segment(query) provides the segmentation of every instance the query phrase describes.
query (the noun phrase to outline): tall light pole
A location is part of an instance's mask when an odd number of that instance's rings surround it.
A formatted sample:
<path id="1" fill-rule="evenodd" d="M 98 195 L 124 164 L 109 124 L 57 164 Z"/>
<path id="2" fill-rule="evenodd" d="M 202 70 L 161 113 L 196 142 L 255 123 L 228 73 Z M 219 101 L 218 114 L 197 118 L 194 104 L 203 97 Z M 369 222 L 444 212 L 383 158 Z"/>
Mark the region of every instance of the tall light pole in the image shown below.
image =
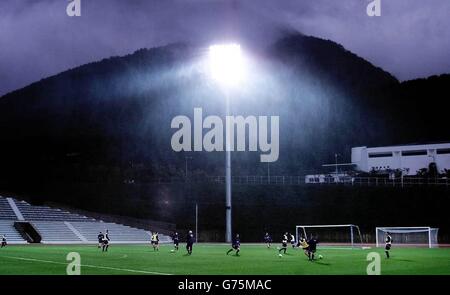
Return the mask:
<path id="1" fill-rule="evenodd" d="M 337 157 L 338 159 L 338 155 L 339 154 L 335 153 L 335 173 L 337 178 L 338 172 L 338 162 Z"/>
<path id="2" fill-rule="evenodd" d="M 198 243 L 198 202 L 196 202 L 195 205 L 195 235 L 196 243 Z"/>
<path id="3" fill-rule="evenodd" d="M 225 162 L 226 186 L 226 233 L 225 238 L 226 242 L 231 242 L 232 238 L 232 199 L 231 201 L 232 196 L 231 175 L 231 143 L 230 132 L 231 132 L 230 128 L 226 128 L 226 152 L 225 150 L 226 156 Z M 228 92 L 225 92 L 226 98 L 226 116 L 229 116 L 230 112 L 230 101 Z"/>
<path id="4" fill-rule="evenodd" d="M 211 75 L 217 81 L 221 87 L 225 96 L 226 104 L 226 116 L 229 116 L 230 112 L 230 97 L 229 92 L 230 88 L 237 86 L 241 80 L 243 75 L 243 64 L 240 46 L 237 44 L 225 44 L 223 45 L 216 45 L 210 46 L 209 51 Z M 226 191 L 226 231 L 225 238 L 226 242 L 231 242 L 232 236 L 232 202 L 231 169 L 231 130 L 226 125 L 226 138 L 225 151 L 226 157 L 225 161 Z"/>

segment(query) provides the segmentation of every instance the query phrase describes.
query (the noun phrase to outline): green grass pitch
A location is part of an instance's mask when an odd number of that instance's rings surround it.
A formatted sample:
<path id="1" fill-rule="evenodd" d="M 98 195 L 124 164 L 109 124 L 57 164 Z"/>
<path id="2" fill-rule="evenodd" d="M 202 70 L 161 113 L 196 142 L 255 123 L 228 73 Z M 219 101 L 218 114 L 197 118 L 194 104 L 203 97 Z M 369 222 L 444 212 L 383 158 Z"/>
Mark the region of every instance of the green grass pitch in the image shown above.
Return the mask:
<path id="1" fill-rule="evenodd" d="M 238 258 L 233 254 L 225 255 L 230 246 L 223 244 L 195 244 L 193 256 L 187 256 L 183 244 L 178 252 L 171 253 L 172 245 L 162 245 L 159 252 L 154 252 L 150 245 L 112 245 L 107 253 L 103 253 L 94 245 L 12 245 L 0 250 L 0 275 L 33 275 L 37 274 L 62 275 L 66 274 L 67 261 L 66 257 L 69 252 L 78 252 L 81 257 L 81 275 L 109 275 L 178 274 L 182 275 L 199 274 L 248 274 L 261 275 L 265 274 L 282 275 L 301 275 L 305 274 L 320 275 L 365 275 L 368 262 L 366 258 L 368 253 L 374 251 L 381 254 L 381 274 L 388 275 L 450 275 L 450 248 L 392 248 L 390 260 L 385 259 L 383 249 L 374 248 L 370 249 L 319 248 L 317 254 L 324 255 L 322 259 L 310 263 L 301 250 L 289 248 L 286 255 L 279 257 L 276 248 L 267 249 L 265 245 L 249 244 L 243 244 L 241 248 L 241 254 Z"/>

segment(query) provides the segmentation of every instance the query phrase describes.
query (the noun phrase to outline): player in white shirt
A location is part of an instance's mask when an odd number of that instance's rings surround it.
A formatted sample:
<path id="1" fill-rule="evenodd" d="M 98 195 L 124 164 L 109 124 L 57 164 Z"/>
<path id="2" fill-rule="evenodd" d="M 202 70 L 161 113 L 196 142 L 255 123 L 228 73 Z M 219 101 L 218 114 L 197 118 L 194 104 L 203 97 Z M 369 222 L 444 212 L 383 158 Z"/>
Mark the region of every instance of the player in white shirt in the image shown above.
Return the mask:
<path id="1" fill-rule="evenodd" d="M 107 252 L 109 247 L 110 237 L 109 239 L 109 234 L 108 230 L 106 230 L 102 241 L 102 252 Z"/>
<path id="2" fill-rule="evenodd" d="M 387 231 L 385 239 L 385 249 L 386 257 L 389 258 L 390 258 L 390 254 L 389 252 L 391 248 L 392 244 L 392 238 L 389 231 L 388 233 Z"/>
<path id="3" fill-rule="evenodd" d="M 295 248 L 296 244 L 295 236 L 292 234 L 290 234 L 290 241 L 292 248 Z"/>
<path id="4" fill-rule="evenodd" d="M 7 243 L 5 234 L 4 236 L 3 234 L 1 237 L 1 248 L 6 247 Z"/>

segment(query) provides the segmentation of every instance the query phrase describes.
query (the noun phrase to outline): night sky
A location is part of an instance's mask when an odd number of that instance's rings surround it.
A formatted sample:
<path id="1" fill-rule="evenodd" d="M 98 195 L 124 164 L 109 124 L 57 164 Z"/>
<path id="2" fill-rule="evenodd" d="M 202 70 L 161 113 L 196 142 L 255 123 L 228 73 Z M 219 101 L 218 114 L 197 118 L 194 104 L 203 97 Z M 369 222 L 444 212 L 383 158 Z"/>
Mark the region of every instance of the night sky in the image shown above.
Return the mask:
<path id="1" fill-rule="evenodd" d="M 382 0 L 382 17 L 368 17 L 366 13 L 367 0 L 245 0 L 241 1 L 199 0 L 82 0 L 82 17 L 68 17 L 66 13 L 67 0 L 0 0 L 0 96 L 35 81 L 73 67 L 114 55 L 125 55 L 143 47 L 152 47 L 180 41 L 205 43 L 226 40 L 233 40 L 263 47 L 269 45 L 284 28 L 295 29 L 305 34 L 333 40 L 376 65 L 388 71 L 401 80 L 405 80 L 437 74 L 450 72 L 450 0 Z"/>

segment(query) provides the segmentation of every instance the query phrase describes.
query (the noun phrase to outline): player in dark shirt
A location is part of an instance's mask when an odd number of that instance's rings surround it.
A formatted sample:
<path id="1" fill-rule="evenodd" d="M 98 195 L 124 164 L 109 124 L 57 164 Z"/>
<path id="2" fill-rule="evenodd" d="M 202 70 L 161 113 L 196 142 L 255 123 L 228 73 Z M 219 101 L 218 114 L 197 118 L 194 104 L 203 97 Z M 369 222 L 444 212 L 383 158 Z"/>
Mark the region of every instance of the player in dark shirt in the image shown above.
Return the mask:
<path id="1" fill-rule="evenodd" d="M 6 247 L 7 243 L 6 236 L 4 235 L 2 235 L 1 240 L 1 248 Z"/>
<path id="2" fill-rule="evenodd" d="M 192 254 L 192 252 L 194 241 L 194 236 L 192 232 L 193 231 L 189 231 L 186 239 L 186 248 L 189 256 L 190 255 Z"/>
<path id="3" fill-rule="evenodd" d="M 288 240 L 288 234 L 287 232 L 283 235 L 282 240 L 282 246 L 279 250 L 279 253 L 281 253 L 281 251 L 284 251 L 284 255 L 286 253 Z"/>
<path id="4" fill-rule="evenodd" d="M 268 235 L 270 234 L 266 232 L 265 236 L 264 237 L 264 241 L 267 245 L 267 248 L 270 248 L 271 246 L 272 239 L 270 235 Z"/>
<path id="5" fill-rule="evenodd" d="M 177 250 L 178 252 L 179 246 L 179 236 L 177 232 L 176 231 L 173 237 L 173 241 L 175 250 Z"/>
<path id="6" fill-rule="evenodd" d="M 318 242 L 314 237 L 310 237 L 312 238 L 308 241 L 308 256 L 310 261 L 313 261 L 315 256 L 315 254 L 317 247 Z"/>
<path id="7" fill-rule="evenodd" d="M 239 256 L 240 248 L 240 238 L 239 234 L 235 234 L 237 235 L 232 239 L 232 248 L 227 251 L 227 255 L 231 252 L 235 250 L 236 250 L 235 256 Z"/>
<path id="8" fill-rule="evenodd" d="M 102 232 L 101 231 L 98 235 L 98 248 L 101 248 L 103 243 L 103 240 L 104 236 Z"/>
<path id="9" fill-rule="evenodd" d="M 385 239 L 385 249 L 386 257 L 389 258 L 390 258 L 390 254 L 389 252 L 391 248 L 392 244 L 393 241 L 391 236 L 389 231 L 388 233 L 387 231 Z"/>

